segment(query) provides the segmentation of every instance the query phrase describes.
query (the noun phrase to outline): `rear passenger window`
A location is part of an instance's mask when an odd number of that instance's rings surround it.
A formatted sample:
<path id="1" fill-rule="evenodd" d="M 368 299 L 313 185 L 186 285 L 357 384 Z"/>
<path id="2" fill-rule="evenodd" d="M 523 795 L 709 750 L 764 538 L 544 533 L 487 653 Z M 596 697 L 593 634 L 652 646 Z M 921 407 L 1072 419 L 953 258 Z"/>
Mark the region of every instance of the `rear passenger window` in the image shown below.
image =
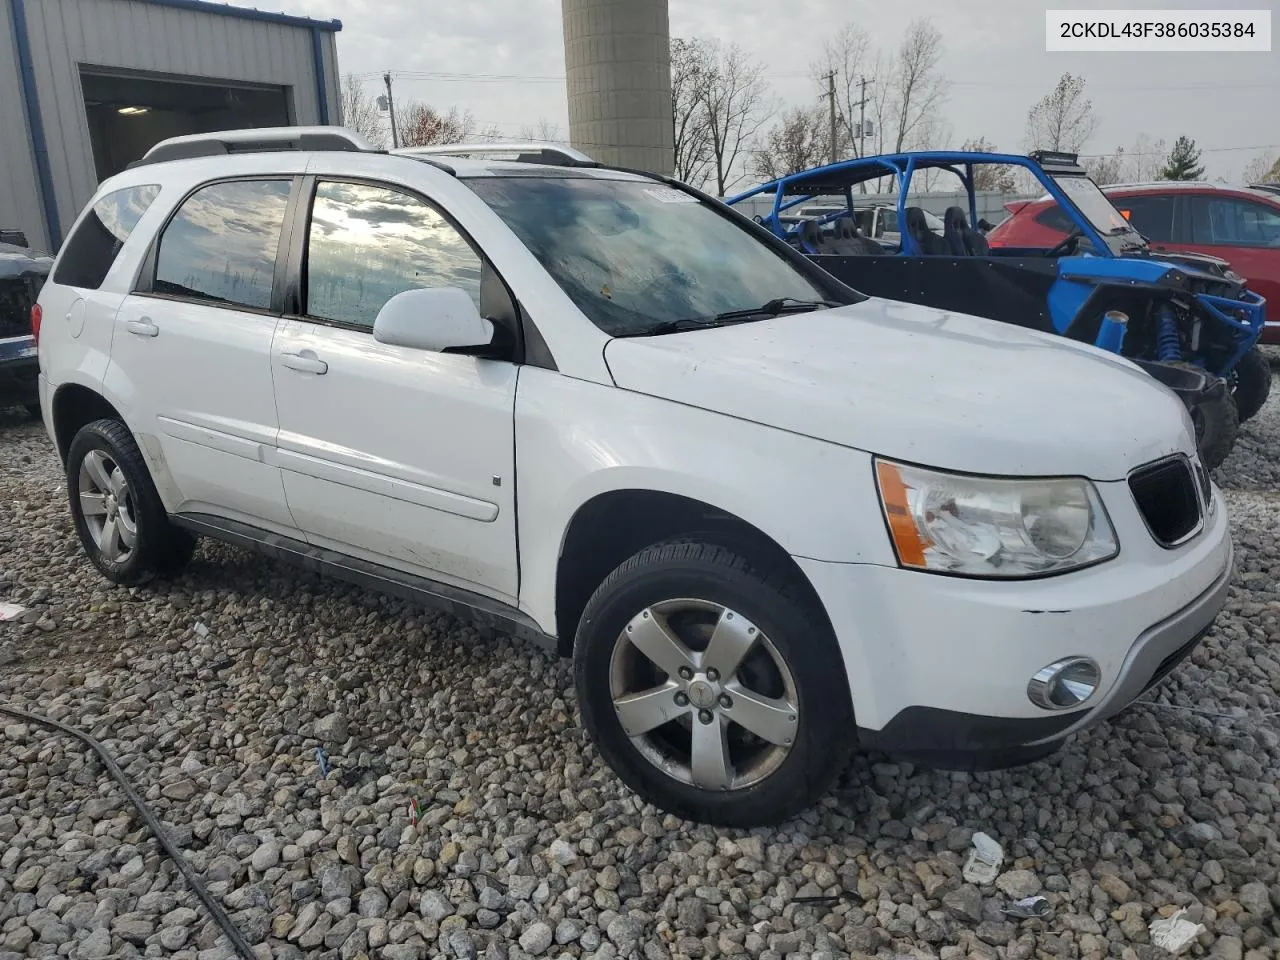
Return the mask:
<path id="1" fill-rule="evenodd" d="M 160 191 L 159 185 L 149 184 L 125 188 L 106 194 L 97 201 L 67 241 L 53 278 L 54 283 L 88 289 L 99 289 L 128 237 Z"/>
<path id="2" fill-rule="evenodd" d="M 480 307 L 481 259 L 460 232 L 435 209 L 423 201 L 393 189 L 365 184 L 322 182 L 317 186 L 309 230 L 306 267 L 306 315 L 371 329 L 381 307 L 395 294 L 414 288 L 453 287 L 464 289 Z"/>
<path id="3" fill-rule="evenodd" d="M 161 235 L 152 292 L 263 311 L 270 308 L 278 247 L 291 186 L 290 180 L 262 180 L 215 183 L 200 189 L 186 199 Z"/>

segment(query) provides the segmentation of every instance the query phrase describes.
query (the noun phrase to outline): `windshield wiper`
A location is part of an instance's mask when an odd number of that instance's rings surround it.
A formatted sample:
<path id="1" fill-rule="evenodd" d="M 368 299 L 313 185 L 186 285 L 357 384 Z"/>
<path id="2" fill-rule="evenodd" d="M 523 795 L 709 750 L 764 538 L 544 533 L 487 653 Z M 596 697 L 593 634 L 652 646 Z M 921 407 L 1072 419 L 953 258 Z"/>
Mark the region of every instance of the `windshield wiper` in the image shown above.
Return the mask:
<path id="1" fill-rule="evenodd" d="M 663 321 L 637 331 L 616 335 L 624 337 L 652 336 L 675 332 L 714 327 L 745 321 L 755 317 L 770 317 L 794 313 L 808 312 L 820 309 L 841 306 L 838 302 L 823 300 L 806 300 L 788 297 L 772 299 L 758 307 L 723 312 L 709 317 L 679 319 Z"/>
<path id="2" fill-rule="evenodd" d="M 806 300 L 789 297 L 781 297 L 770 300 L 758 307 L 720 313 L 711 318 L 712 321 L 728 321 L 758 316 L 776 316 L 785 314 L 807 312 L 825 308 L 831 308 L 841 305 L 835 302 L 824 300 Z"/>

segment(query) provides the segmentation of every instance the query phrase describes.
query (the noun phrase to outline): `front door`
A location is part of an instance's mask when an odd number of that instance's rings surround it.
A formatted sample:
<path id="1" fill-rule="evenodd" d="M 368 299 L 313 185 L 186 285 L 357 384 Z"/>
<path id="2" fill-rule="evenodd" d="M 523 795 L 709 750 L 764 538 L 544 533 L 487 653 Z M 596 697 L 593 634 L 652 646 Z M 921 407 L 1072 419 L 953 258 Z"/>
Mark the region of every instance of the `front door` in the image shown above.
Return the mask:
<path id="1" fill-rule="evenodd" d="M 1205 193 L 1184 197 L 1183 235 L 1177 238 L 1179 248 L 1218 257 L 1229 262 L 1233 270 L 1245 278 L 1249 289 L 1267 299 L 1268 326 L 1280 326 L 1280 208 L 1263 201 L 1233 196 Z"/>
<path id="2" fill-rule="evenodd" d="M 398 187 L 320 179 L 315 185 L 303 262 L 300 316 L 284 318 L 274 340 L 273 365 L 280 425 L 277 456 L 289 506 L 301 529 L 314 544 L 417 573 L 513 602 L 517 592 L 513 415 L 518 367 L 513 363 L 385 345 L 374 340 L 371 329 L 380 307 L 395 294 L 414 287 L 462 287 L 479 302 L 481 259 L 468 241 L 432 204 Z"/>
<path id="3" fill-rule="evenodd" d="M 271 344 L 279 317 L 274 307 L 274 277 L 291 186 L 291 178 L 220 181 L 200 188 L 184 201 L 160 236 L 152 270 L 145 267 L 138 291 L 126 297 L 116 316 L 108 378 L 143 446 L 168 507 L 176 512 L 211 513 L 281 532 L 293 529 L 278 468 L 271 461 L 278 426 L 272 381 Z"/>

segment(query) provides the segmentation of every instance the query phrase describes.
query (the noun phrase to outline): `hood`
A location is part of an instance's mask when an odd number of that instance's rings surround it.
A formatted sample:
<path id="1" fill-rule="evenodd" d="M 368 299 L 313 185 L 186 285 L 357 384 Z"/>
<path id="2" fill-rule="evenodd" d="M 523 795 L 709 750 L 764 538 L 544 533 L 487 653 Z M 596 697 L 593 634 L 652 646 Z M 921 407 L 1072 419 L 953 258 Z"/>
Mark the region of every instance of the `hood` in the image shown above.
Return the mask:
<path id="1" fill-rule="evenodd" d="M 609 340 L 604 354 L 617 386 L 908 462 L 960 471 L 1010 476 L 1081 475 L 1100 481 L 1123 479 L 1132 468 L 1176 451 L 1195 452 L 1189 418 L 1177 396 L 1128 361 L 1072 341 L 966 315 L 874 298 L 853 305 L 769 320 L 660 336 Z"/>

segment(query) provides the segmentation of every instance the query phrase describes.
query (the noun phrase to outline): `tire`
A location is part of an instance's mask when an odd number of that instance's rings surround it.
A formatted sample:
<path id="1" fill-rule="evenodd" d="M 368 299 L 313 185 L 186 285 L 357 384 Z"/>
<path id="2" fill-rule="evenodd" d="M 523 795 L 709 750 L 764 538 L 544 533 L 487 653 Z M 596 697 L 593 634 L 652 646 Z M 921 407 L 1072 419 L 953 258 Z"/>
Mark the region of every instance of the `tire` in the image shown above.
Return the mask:
<path id="1" fill-rule="evenodd" d="M 632 790 L 655 805 L 687 819 L 723 826 L 744 827 L 777 824 L 811 805 L 825 793 L 844 765 L 855 740 L 853 710 L 839 649 L 825 615 L 796 588 L 791 571 L 749 561 L 745 556 L 713 543 L 684 540 L 647 547 L 616 568 L 589 599 L 575 637 L 575 683 L 584 725 L 604 759 Z M 749 652 L 736 658 L 718 645 L 712 659 L 734 670 L 729 680 L 717 675 L 705 658 L 715 625 L 723 624 L 716 637 L 735 638 Z M 624 727 L 614 699 L 640 692 L 648 699 L 633 698 L 632 708 L 649 703 L 650 713 L 630 715 L 632 732 L 654 725 L 633 739 Z M 637 637 L 673 672 L 663 670 L 632 641 Z M 752 735 L 737 721 L 746 720 L 770 738 Z M 694 737 L 698 732 L 700 748 L 695 779 Z M 680 645 L 673 649 L 666 639 L 675 636 Z"/>
<path id="2" fill-rule="evenodd" d="M 1192 419 L 1195 427 L 1196 441 L 1202 462 L 1211 470 L 1220 467 L 1231 451 L 1238 433 L 1239 421 L 1235 400 L 1228 392 L 1221 397 L 1200 403 L 1192 412 Z"/>
<path id="3" fill-rule="evenodd" d="M 158 574 L 174 573 L 190 560 L 197 542 L 194 536 L 171 525 L 136 443 L 126 426 L 115 420 L 103 419 L 86 424 L 74 437 L 68 451 L 66 473 L 69 502 L 78 535 L 91 562 L 112 583 L 137 586 Z"/>
<path id="4" fill-rule="evenodd" d="M 29 403 L 24 405 L 25 409 L 30 417 L 36 420 L 42 419 L 42 413 L 40 404 L 36 402 L 34 403 Z"/>
<path id="5" fill-rule="evenodd" d="M 1258 348 L 1254 347 L 1247 352 L 1237 365 L 1234 374 L 1234 385 L 1233 392 L 1238 412 L 1239 421 L 1244 422 L 1254 417 L 1267 401 L 1272 386 L 1272 373 L 1269 361 Z"/>

